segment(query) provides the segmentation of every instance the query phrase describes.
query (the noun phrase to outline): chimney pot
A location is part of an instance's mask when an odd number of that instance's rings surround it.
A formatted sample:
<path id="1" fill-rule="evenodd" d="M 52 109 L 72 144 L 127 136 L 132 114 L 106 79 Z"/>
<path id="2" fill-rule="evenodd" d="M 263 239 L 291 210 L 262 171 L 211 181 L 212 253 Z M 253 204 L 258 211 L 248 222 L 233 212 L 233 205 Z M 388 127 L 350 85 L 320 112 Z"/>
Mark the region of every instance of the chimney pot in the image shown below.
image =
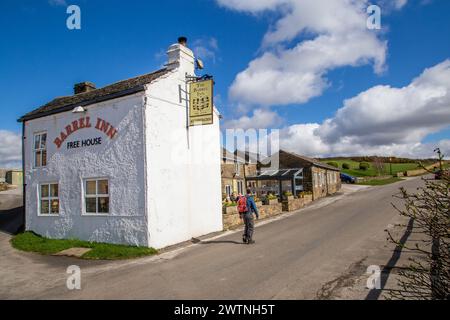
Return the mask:
<path id="1" fill-rule="evenodd" d="M 184 46 L 188 45 L 187 44 L 187 38 L 183 36 L 182 36 L 178 38 L 178 43 Z"/>
<path id="2" fill-rule="evenodd" d="M 75 84 L 74 89 L 74 93 L 77 94 L 83 93 L 95 90 L 96 88 L 95 84 L 91 82 L 83 82 Z"/>

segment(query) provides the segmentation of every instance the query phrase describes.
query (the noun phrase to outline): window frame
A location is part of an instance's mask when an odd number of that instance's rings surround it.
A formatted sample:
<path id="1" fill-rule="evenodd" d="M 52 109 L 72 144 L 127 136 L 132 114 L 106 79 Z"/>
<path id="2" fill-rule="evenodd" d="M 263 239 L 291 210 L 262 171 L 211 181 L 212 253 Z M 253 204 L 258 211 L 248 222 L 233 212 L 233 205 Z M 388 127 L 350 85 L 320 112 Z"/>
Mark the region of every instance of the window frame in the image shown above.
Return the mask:
<path id="1" fill-rule="evenodd" d="M 93 178 L 84 178 L 82 181 L 83 188 L 82 189 L 82 216 L 107 216 L 111 215 L 111 200 L 110 179 L 107 177 L 97 177 Z M 103 213 L 98 211 L 98 198 L 108 198 L 108 213 Z M 88 212 L 86 206 L 88 198 L 96 198 L 96 212 Z M 107 180 L 107 185 L 108 193 L 104 194 L 98 193 L 98 181 L 104 181 Z M 95 194 L 87 194 L 87 182 L 95 182 Z"/>
<path id="2" fill-rule="evenodd" d="M 232 194 L 232 190 L 231 185 L 225 185 L 225 193 L 227 197 L 230 197 Z"/>
<path id="3" fill-rule="evenodd" d="M 236 176 L 240 176 L 240 166 L 239 162 L 235 162 L 235 174 Z"/>
<path id="4" fill-rule="evenodd" d="M 238 180 L 237 183 L 237 190 L 238 194 L 244 194 L 244 182 L 242 180 Z"/>
<path id="5" fill-rule="evenodd" d="M 38 194 L 37 208 L 37 212 L 39 217 L 56 217 L 60 216 L 61 210 L 61 201 L 59 196 L 60 192 L 59 182 L 47 182 L 39 183 L 37 192 Z M 41 203 L 43 199 L 49 201 L 49 212 L 47 213 L 42 213 L 41 211 L 42 207 Z M 51 201 L 53 200 L 58 200 L 58 212 L 56 213 L 51 213 Z M 58 195 L 57 197 L 51 196 L 51 185 L 57 185 L 58 187 Z M 42 186 L 44 186 L 47 185 L 48 187 L 48 196 L 43 198 L 42 195 Z"/>
<path id="6" fill-rule="evenodd" d="M 32 147 L 33 155 L 33 168 L 42 168 L 46 167 L 48 162 L 47 141 L 48 136 L 47 131 L 38 131 L 40 132 L 35 132 L 33 135 L 33 139 L 32 143 L 33 143 Z M 39 166 L 37 165 L 36 156 L 37 152 L 41 152 L 40 157 L 40 164 Z M 42 147 L 42 136 L 45 135 L 45 145 L 43 149 Z M 39 148 L 36 148 L 36 138 L 39 137 Z M 45 151 L 45 165 L 42 164 L 43 160 L 43 151 Z"/>

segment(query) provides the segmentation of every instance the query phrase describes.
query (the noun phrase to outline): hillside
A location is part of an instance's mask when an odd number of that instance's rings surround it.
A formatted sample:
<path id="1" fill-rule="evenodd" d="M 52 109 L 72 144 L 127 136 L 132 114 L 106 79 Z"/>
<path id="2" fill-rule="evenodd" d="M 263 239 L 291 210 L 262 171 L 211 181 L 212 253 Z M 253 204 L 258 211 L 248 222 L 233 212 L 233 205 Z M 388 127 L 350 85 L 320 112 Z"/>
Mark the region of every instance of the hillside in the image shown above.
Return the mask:
<path id="1" fill-rule="evenodd" d="M 419 168 L 418 162 L 408 162 L 392 163 L 392 173 L 391 170 L 391 164 L 387 162 L 383 163 L 383 168 L 379 174 L 377 172 L 374 166 L 374 161 L 361 161 L 362 162 L 368 162 L 370 167 L 366 170 L 359 169 L 360 160 L 358 161 L 347 158 L 331 158 L 329 159 L 321 159 L 321 161 L 325 163 L 332 162 L 336 162 L 343 173 L 345 173 L 357 177 L 371 176 L 384 175 L 396 174 L 398 172 L 402 172 Z M 350 169 L 343 169 L 342 167 L 343 163 L 347 163 L 350 167 Z M 370 160 L 370 157 L 363 157 L 360 159 Z M 426 163 L 430 163 L 428 160 Z"/>

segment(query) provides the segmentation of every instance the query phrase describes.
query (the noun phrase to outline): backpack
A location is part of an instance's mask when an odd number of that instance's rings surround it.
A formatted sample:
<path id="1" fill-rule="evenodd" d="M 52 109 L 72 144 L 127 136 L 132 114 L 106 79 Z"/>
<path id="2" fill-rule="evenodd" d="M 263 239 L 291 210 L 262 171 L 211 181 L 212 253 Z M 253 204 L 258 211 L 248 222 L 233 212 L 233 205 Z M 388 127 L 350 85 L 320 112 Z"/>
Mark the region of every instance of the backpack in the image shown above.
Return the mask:
<path id="1" fill-rule="evenodd" d="M 241 196 L 238 201 L 238 211 L 239 213 L 243 213 L 248 212 L 247 203 L 247 197 L 243 196 Z"/>

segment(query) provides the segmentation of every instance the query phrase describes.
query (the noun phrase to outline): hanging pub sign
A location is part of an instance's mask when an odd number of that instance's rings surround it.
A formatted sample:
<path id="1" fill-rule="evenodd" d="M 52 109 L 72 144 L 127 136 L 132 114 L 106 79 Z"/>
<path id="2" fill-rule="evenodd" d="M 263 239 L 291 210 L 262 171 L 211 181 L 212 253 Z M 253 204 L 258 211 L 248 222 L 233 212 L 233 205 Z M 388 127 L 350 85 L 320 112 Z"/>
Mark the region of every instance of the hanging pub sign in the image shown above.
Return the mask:
<path id="1" fill-rule="evenodd" d="M 189 88 L 190 103 L 189 112 L 189 126 L 202 125 L 208 125 L 213 123 L 213 81 L 211 78 L 210 80 L 206 80 L 191 82 Z"/>

